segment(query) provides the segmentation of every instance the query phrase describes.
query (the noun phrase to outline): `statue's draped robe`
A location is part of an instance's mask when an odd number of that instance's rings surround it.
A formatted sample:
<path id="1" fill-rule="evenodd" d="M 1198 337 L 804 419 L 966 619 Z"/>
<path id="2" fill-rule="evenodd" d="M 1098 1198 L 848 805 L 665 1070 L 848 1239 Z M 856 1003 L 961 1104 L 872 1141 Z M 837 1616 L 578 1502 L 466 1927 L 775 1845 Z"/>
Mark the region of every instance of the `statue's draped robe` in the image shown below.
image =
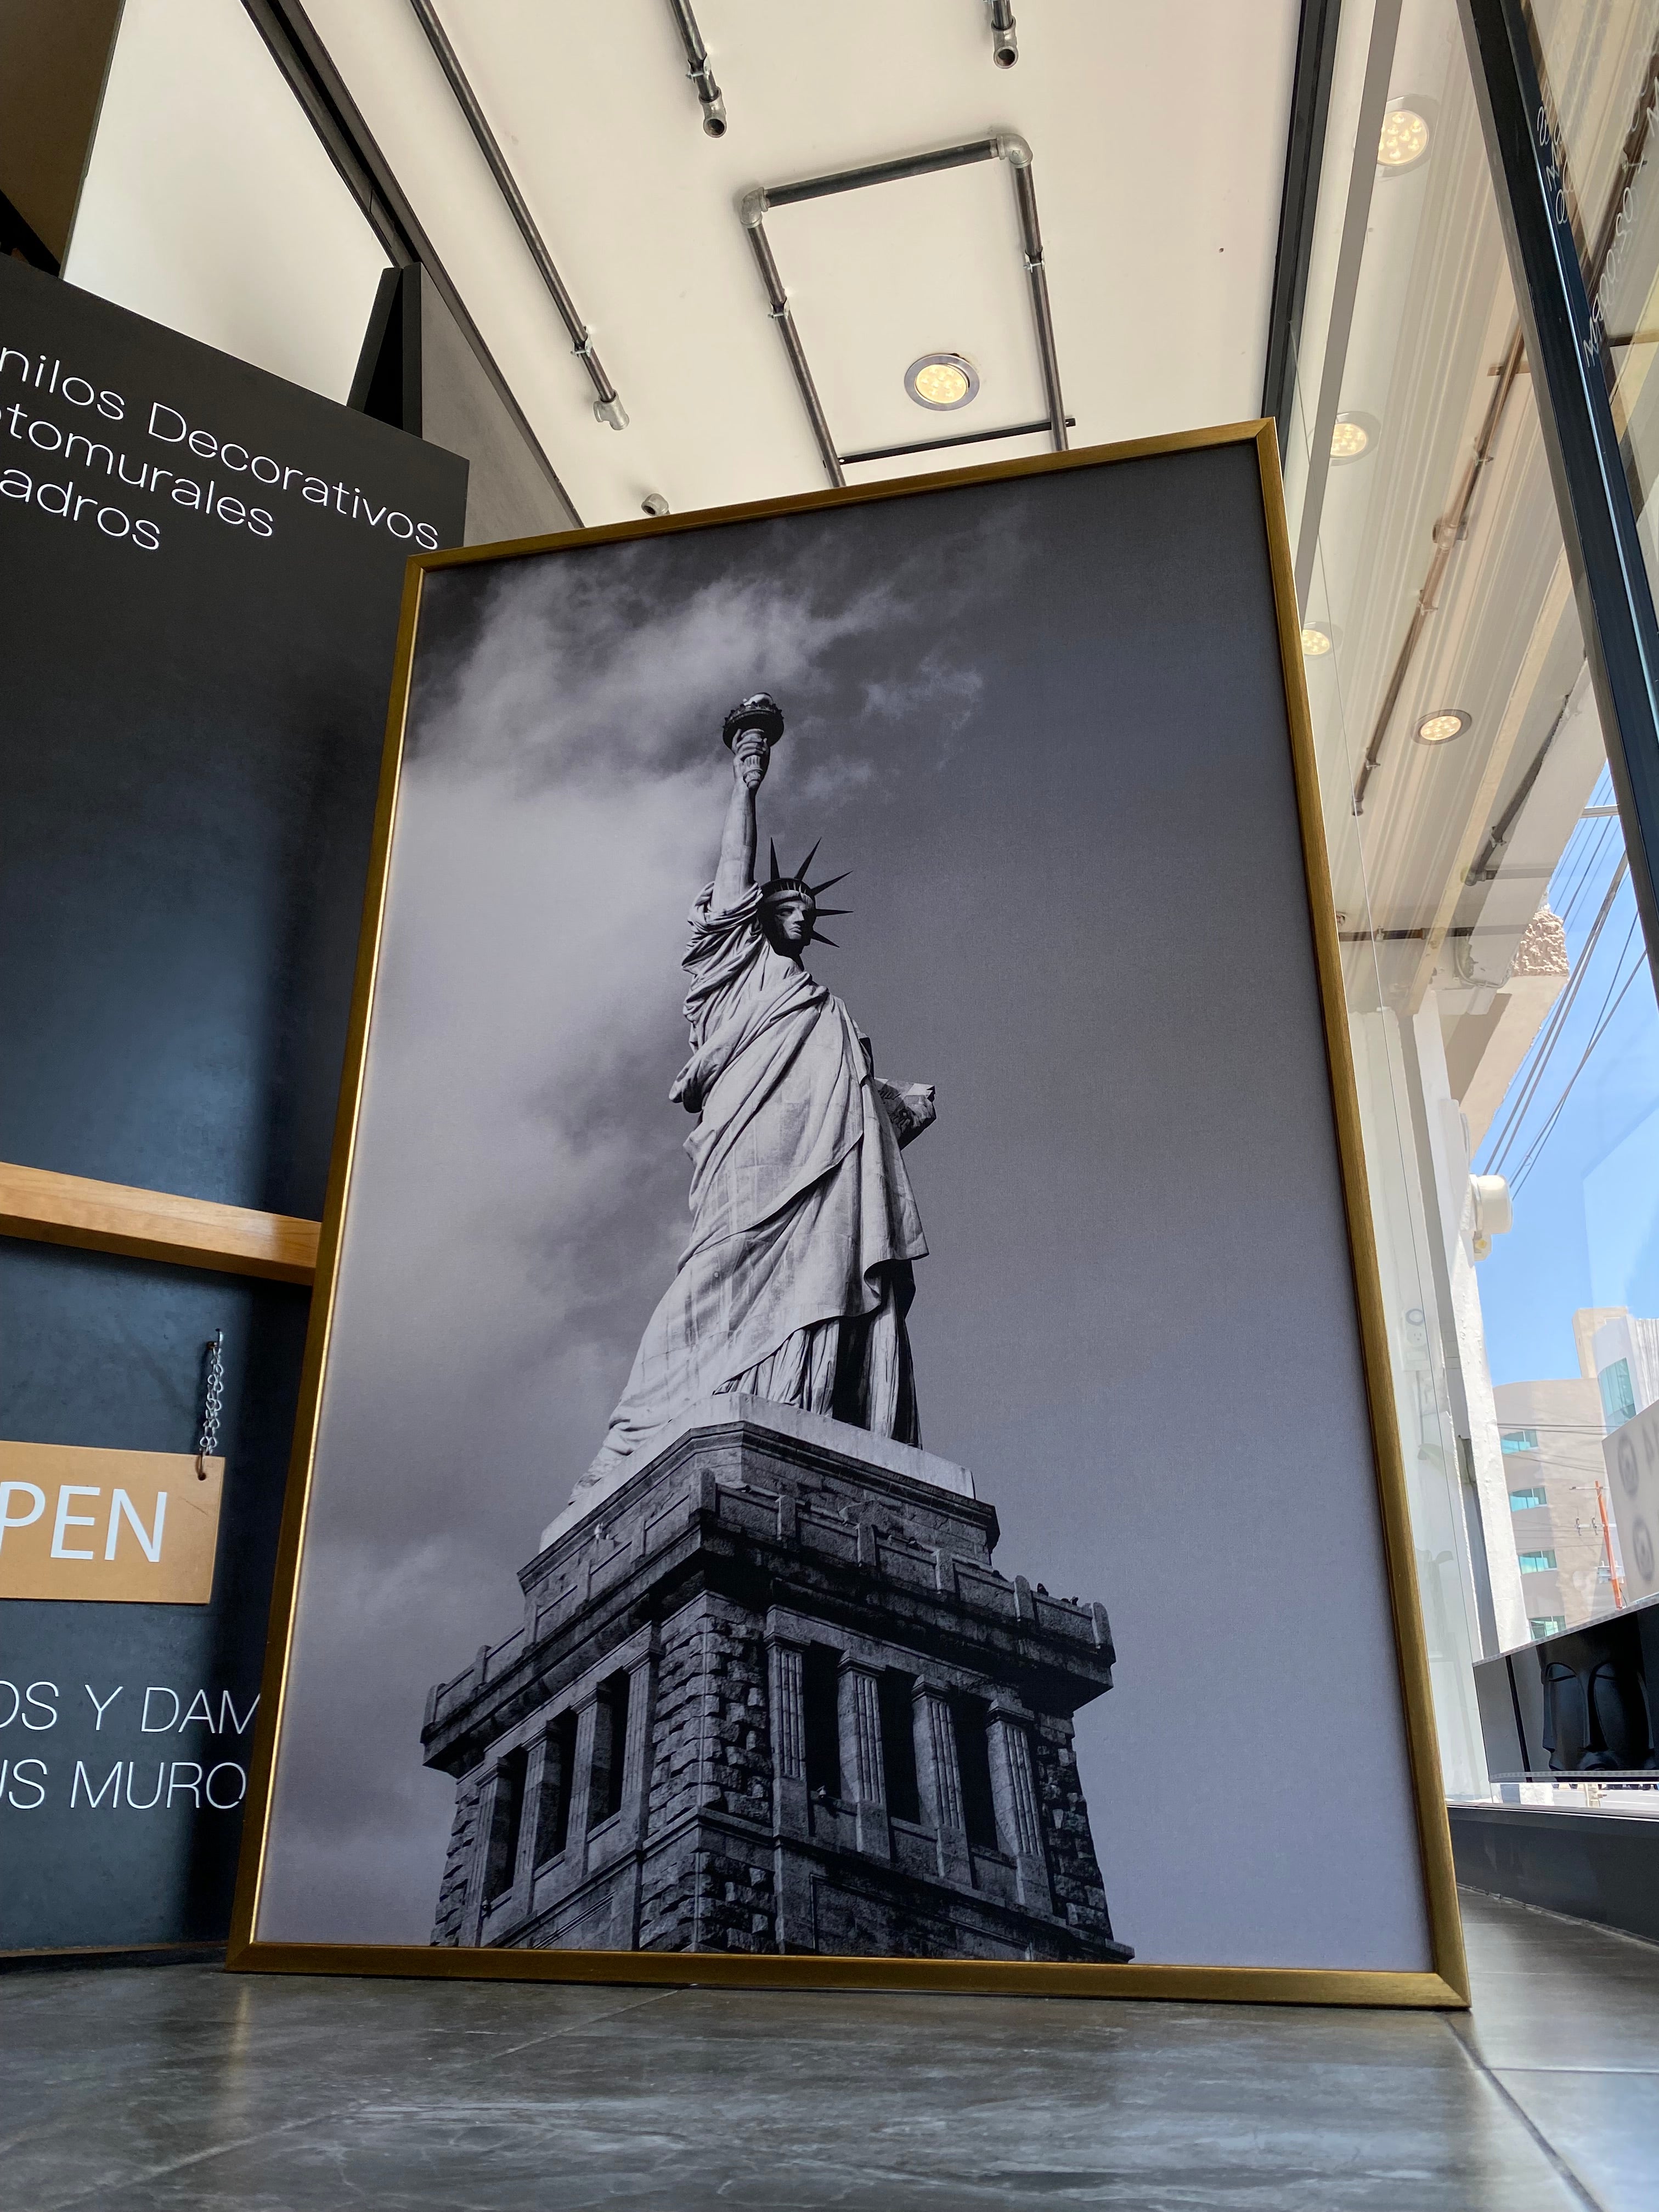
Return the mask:
<path id="1" fill-rule="evenodd" d="M 700 1118 L 690 1137 L 692 1233 L 672 1284 L 650 1320 L 602 1449 L 577 1490 L 612 1484 L 626 1462 L 687 1407 L 721 1393 L 743 1394 L 811 1409 L 910 1443 L 920 1442 L 904 1314 L 912 1297 L 911 1262 L 927 1253 L 917 1209 L 891 1125 L 875 1090 L 865 1048 L 848 1009 L 794 958 L 775 950 L 759 927 L 760 891 L 752 886 L 728 914 L 712 913 L 713 886 L 694 905 L 685 965 L 693 980 L 684 1006 L 693 1048 L 670 1094 Z"/>

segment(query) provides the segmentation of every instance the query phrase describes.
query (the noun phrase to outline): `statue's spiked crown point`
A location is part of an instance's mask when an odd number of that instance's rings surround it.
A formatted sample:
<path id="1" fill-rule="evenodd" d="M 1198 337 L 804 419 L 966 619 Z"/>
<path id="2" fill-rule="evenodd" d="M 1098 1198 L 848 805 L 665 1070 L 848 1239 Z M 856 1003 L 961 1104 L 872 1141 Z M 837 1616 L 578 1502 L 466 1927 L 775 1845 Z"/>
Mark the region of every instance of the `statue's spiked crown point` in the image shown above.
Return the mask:
<path id="1" fill-rule="evenodd" d="M 817 895 L 846 878 L 847 871 L 815 884 L 807 881 L 807 872 L 819 847 L 817 842 L 793 874 L 787 874 L 781 870 L 775 842 L 769 839 L 769 878 L 761 887 L 762 906 L 778 902 L 789 896 L 804 896 L 811 907 L 814 927 L 808 939 L 835 946 L 835 941 L 817 932 L 816 922 L 823 916 L 846 915 L 852 910 L 819 907 Z"/>

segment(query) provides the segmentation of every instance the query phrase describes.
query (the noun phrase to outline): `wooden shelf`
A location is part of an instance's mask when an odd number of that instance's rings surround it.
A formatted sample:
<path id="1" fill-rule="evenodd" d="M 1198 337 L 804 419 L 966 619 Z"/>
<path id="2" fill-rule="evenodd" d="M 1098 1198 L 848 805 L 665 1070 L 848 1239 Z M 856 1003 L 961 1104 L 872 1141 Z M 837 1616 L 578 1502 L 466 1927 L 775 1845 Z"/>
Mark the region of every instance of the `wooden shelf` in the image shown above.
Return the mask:
<path id="1" fill-rule="evenodd" d="M 0 1234 L 309 1285 L 314 1276 L 320 1224 L 316 1221 L 223 1205 L 179 1194 L 125 1186 L 0 1162 Z"/>

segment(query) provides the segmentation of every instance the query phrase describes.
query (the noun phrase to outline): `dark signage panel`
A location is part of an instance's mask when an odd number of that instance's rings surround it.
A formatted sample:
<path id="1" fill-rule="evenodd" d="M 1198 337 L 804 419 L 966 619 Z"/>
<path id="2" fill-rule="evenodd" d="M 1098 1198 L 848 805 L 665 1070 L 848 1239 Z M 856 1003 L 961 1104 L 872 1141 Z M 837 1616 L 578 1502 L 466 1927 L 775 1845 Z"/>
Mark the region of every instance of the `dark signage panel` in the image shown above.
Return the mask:
<path id="1" fill-rule="evenodd" d="M 464 460 L 9 260 L 0 262 L 0 608 L 6 667 L 0 715 L 0 1158 L 37 1168 L 313 1218 L 321 1212 L 405 564 L 410 552 L 461 541 L 467 476 Z M 0 1440 L 177 1455 L 198 1443 L 206 1340 L 224 1330 L 223 1499 L 209 1604 L 0 1601 L 0 1949 L 154 1945 L 220 1938 L 226 1926 L 307 1297 L 275 1283 L 0 1237 Z M 108 1499 L 49 1499 L 67 1555 Z M 31 1493 L 0 1496 L 0 1523 L 35 1510 Z"/>

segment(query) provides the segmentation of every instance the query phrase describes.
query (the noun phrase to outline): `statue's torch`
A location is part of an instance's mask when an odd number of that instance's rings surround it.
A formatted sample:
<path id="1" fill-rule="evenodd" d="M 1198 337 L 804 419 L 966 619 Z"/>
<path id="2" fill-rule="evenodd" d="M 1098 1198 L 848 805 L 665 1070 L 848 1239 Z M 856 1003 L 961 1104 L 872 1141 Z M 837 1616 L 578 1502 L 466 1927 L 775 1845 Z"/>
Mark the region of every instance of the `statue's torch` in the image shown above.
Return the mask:
<path id="1" fill-rule="evenodd" d="M 733 749 L 738 738 L 749 732 L 755 732 L 765 739 L 769 760 L 770 749 L 781 738 L 785 727 L 784 718 L 775 701 L 763 691 L 745 698 L 726 714 L 722 729 L 723 741 L 728 749 Z"/>

